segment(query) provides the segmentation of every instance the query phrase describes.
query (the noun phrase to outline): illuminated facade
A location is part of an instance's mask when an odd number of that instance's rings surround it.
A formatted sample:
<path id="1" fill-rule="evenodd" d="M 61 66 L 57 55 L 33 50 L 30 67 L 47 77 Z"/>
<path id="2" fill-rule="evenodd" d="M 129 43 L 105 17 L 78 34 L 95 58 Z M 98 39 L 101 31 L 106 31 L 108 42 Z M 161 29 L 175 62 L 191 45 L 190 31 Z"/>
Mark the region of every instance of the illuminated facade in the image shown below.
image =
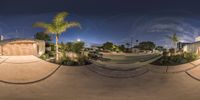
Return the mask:
<path id="1" fill-rule="evenodd" d="M 0 55 L 10 56 L 21 55 L 30 55 L 39 56 L 45 53 L 45 42 L 40 40 L 26 39 L 13 39 L 9 40 L 4 40 L 0 42 Z"/>

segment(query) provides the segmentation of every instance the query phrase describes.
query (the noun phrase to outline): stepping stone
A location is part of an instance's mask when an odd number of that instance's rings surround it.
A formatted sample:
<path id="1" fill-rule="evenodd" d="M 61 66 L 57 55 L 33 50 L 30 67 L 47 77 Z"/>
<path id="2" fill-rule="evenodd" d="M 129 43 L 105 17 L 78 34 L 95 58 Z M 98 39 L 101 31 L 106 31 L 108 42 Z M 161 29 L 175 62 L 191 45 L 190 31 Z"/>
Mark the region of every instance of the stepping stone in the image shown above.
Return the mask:
<path id="1" fill-rule="evenodd" d="M 193 64 L 187 63 L 188 64 L 184 64 L 175 66 L 168 66 L 168 68 L 167 72 L 171 73 L 175 73 L 184 72 L 195 67 Z"/>

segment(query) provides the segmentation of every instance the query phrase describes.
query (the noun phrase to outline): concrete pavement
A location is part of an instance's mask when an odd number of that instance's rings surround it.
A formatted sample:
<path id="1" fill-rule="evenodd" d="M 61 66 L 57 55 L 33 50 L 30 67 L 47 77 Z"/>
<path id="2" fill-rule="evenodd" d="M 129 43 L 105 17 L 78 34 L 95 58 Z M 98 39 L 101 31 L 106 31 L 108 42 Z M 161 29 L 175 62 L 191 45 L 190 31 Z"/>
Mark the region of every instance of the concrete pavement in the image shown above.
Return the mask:
<path id="1" fill-rule="evenodd" d="M 196 63 L 191 64 L 190 70 L 184 70 L 189 68 L 183 68 L 182 72 L 176 73 L 169 73 L 166 70 L 167 66 L 162 68 L 157 66 L 158 67 L 147 65 L 150 67 L 147 67 L 150 71 L 142 75 L 136 77 L 122 78 L 112 78 L 106 77 L 92 71 L 88 70 L 88 67 L 83 66 L 81 67 L 77 67 L 61 66 L 59 70 L 50 77 L 42 81 L 31 84 L 17 85 L 2 83 L 0 81 L 0 100 L 200 100 L 200 82 L 188 75 L 185 71 L 198 78 L 200 78 L 200 75 L 197 73 L 200 73 L 199 63 L 200 61 L 196 61 Z M 179 72 L 182 67 L 181 67 L 177 67 Z M 156 72 L 151 71 L 153 67 Z M 5 75 L 0 72 L 0 76 Z M 173 71 L 177 71 L 176 67 Z M 13 65 L 13 70 L 15 67 Z M 45 70 L 44 68 L 41 72 Z M 28 72 L 25 73 L 28 75 Z M 2 67 L 1 63 L 0 67 Z M 170 72 L 172 71 L 170 68 Z"/>

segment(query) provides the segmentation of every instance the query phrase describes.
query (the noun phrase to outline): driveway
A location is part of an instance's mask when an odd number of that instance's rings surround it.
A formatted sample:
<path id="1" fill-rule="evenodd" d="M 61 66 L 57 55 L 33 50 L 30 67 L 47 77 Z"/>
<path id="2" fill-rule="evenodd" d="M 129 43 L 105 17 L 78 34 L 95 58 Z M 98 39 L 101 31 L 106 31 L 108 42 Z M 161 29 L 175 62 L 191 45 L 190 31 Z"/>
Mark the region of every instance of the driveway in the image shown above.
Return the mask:
<path id="1" fill-rule="evenodd" d="M 53 64 L 42 60 L 34 56 L 2 56 L 0 59 L 0 82 L 10 83 L 23 84 L 32 83 L 36 81 L 42 80 L 47 77 L 51 75 L 59 66 L 60 65 Z"/>
<path id="2" fill-rule="evenodd" d="M 149 71 L 142 75 L 136 77 L 122 78 L 110 78 L 96 73 L 90 70 L 86 66 L 78 67 L 61 66 L 54 74 L 47 78 L 41 81 L 33 83 L 27 84 L 12 84 L 0 82 L 0 100 L 200 100 L 200 82 L 194 78 L 193 78 L 184 72 L 186 71 L 197 78 L 198 78 L 198 73 L 200 73 L 199 66 L 200 61 L 197 61 L 192 65 L 197 64 L 197 65 L 189 70 L 181 71 L 183 72 L 173 73 L 163 72 L 162 69 L 169 68 L 165 67 L 161 68 L 157 68 L 157 70 L 155 66 L 150 66 Z M 0 70 L 0 80 L 14 81 L 24 82 L 42 78 L 43 77 L 50 73 L 59 66 L 42 61 L 36 57 L 30 56 L 25 57 L 4 57 L 1 59 Z M 178 68 L 181 69 L 180 65 Z M 89 66 L 94 66 L 93 64 Z"/>

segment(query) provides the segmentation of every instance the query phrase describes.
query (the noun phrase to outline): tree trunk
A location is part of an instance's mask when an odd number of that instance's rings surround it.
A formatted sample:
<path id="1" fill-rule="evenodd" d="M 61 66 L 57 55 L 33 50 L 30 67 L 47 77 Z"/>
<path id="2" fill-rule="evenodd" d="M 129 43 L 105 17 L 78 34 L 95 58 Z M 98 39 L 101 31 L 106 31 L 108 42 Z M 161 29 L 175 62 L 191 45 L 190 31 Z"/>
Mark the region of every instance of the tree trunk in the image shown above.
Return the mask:
<path id="1" fill-rule="evenodd" d="M 174 53 L 176 56 L 176 52 L 177 48 L 176 50 L 177 46 L 177 43 L 175 41 L 174 46 Z"/>
<path id="2" fill-rule="evenodd" d="M 60 61 L 59 60 L 58 53 L 59 53 L 58 48 L 58 39 L 59 37 L 57 33 L 56 35 L 56 62 Z"/>

